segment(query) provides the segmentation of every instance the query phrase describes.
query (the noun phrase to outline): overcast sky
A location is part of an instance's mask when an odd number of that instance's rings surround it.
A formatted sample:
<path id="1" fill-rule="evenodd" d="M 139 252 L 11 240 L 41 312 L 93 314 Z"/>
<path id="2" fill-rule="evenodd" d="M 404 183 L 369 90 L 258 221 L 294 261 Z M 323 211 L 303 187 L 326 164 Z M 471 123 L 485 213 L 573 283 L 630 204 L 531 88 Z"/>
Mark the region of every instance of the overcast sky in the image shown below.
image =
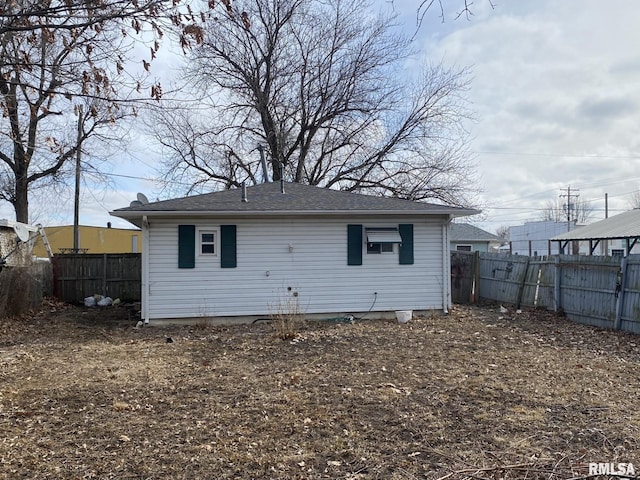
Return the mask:
<path id="1" fill-rule="evenodd" d="M 425 58 L 461 67 L 472 66 L 472 82 L 468 95 L 476 120 L 469 125 L 479 182 L 483 190 L 484 214 L 473 222 L 490 232 L 502 225 L 515 225 L 540 218 L 540 209 L 549 201 L 554 201 L 569 186 L 594 208 L 593 220 L 604 218 L 605 192 L 609 194 L 609 214 L 613 215 L 629 208 L 630 193 L 640 189 L 640 57 L 637 46 L 640 42 L 640 4 L 634 0 L 605 2 L 593 0 L 493 0 L 494 9 L 488 0 L 475 0 L 472 17 L 454 19 L 464 0 L 446 0 L 450 7 L 443 24 L 439 10 L 431 10 L 416 36 L 417 61 Z M 161 194 L 156 183 L 130 177 L 158 178 L 157 161 L 153 145 L 133 131 L 130 139 L 131 157 L 112 157 L 113 165 L 100 167 L 110 173 L 111 187 L 108 191 L 85 188 L 82 194 L 81 224 L 104 225 L 110 220 L 114 226 L 129 227 L 128 223 L 108 215 L 108 211 L 125 206 L 141 191 L 154 201 Z M 46 224 L 71 224 L 73 220 L 73 202 L 71 191 L 68 199 L 60 198 L 38 205 L 32 200 L 32 220 Z M 410 32 L 415 28 L 418 0 L 379 1 L 382 8 L 393 8 Z M 0 218 L 15 218 L 11 207 L 0 204 Z M 160 61 L 152 66 L 160 77 L 171 63 Z"/>

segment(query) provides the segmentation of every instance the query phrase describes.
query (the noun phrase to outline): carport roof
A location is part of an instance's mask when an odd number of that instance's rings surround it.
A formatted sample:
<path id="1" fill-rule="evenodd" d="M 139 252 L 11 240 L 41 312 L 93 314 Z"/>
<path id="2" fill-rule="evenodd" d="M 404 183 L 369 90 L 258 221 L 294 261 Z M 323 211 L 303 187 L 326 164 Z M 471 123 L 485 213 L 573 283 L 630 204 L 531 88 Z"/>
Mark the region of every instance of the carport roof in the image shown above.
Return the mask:
<path id="1" fill-rule="evenodd" d="M 554 241 L 604 240 L 617 239 L 627 239 L 640 238 L 640 209 L 634 209 L 615 216 L 578 228 L 572 231 L 561 234 L 550 239 Z"/>

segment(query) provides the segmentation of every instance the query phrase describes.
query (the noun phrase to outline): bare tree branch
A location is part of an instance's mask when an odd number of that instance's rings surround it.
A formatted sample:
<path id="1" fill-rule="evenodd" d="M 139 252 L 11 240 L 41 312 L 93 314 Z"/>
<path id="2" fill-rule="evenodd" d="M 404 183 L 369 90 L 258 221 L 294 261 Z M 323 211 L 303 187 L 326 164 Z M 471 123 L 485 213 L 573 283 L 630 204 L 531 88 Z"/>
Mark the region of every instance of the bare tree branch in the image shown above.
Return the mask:
<path id="1" fill-rule="evenodd" d="M 124 70 L 125 59 L 137 41 L 148 42 L 151 58 L 142 60 L 144 70 L 148 69 L 160 46 L 160 40 L 166 31 L 175 30 L 183 49 L 188 49 L 202 39 L 202 23 L 207 17 L 195 14 L 189 5 L 179 0 L 94 0 L 90 2 L 71 0 L 51 0 L 44 2 L 29 0 L 13 0 L 0 7 L 0 150 L 0 198 L 13 204 L 17 221 L 28 222 L 28 192 L 48 182 L 57 182 L 66 171 L 64 167 L 89 138 L 99 137 L 119 119 L 136 114 L 135 108 L 122 108 L 133 101 L 152 98 L 160 99 L 163 93 L 160 84 L 146 85 L 145 79 Z M 79 138 L 66 132 L 73 132 L 80 104 L 84 111 L 83 132 Z M 143 87 L 152 93 L 143 93 Z"/>
<path id="2" fill-rule="evenodd" d="M 176 116 L 175 110 L 164 109 L 154 121 L 157 126 L 156 138 L 163 140 L 170 159 L 168 173 L 184 175 L 189 169 L 199 175 L 209 175 L 211 182 L 223 188 L 240 183 L 247 178 L 260 178 L 256 146 L 265 144 L 273 179 L 280 179 L 280 164 L 287 180 L 327 187 L 423 200 L 429 199 L 469 206 L 476 191 L 473 184 L 474 168 L 466 146 L 467 134 L 462 122 L 469 117 L 465 95 L 469 80 L 469 70 L 448 69 L 441 65 L 425 65 L 422 77 L 412 81 L 402 72 L 403 63 L 411 53 L 409 40 L 393 34 L 394 18 L 361 15 L 370 8 L 365 0 L 280 0 L 237 0 L 231 9 L 224 9 L 208 29 L 203 44 L 193 53 L 187 77 L 201 91 L 212 106 L 205 123 L 194 120 L 201 112 Z M 222 152 L 233 152 L 240 168 L 232 169 Z M 198 154 L 188 158 L 182 153 L 190 149 Z M 252 20 L 249 27 L 243 17 Z"/>

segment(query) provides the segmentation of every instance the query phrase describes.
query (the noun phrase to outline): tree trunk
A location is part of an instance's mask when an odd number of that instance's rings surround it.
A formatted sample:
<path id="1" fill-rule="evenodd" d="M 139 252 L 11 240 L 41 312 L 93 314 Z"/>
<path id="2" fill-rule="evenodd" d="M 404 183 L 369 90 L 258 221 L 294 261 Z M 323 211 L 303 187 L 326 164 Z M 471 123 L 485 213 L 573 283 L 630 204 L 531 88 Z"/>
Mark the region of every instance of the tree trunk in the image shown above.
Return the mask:
<path id="1" fill-rule="evenodd" d="M 15 198 L 13 202 L 17 222 L 28 223 L 29 218 L 28 197 L 28 181 L 26 172 L 21 172 L 16 174 L 15 191 Z"/>

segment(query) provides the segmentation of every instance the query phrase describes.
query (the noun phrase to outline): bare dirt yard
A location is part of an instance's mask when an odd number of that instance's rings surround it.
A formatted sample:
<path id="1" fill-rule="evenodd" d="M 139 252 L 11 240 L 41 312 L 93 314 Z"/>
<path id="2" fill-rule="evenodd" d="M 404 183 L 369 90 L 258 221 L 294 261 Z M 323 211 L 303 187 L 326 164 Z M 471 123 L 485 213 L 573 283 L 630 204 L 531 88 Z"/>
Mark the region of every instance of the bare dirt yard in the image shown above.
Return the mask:
<path id="1" fill-rule="evenodd" d="M 123 306 L 89 309 L 50 303 L 40 312 L 21 319 L 0 320 L 0 479 L 322 479 L 483 479 L 542 478 L 550 480 L 588 476 L 588 462 L 632 463 L 640 471 L 640 336 L 593 329 L 538 311 L 502 314 L 496 307 L 456 307 L 450 314 L 416 318 L 405 324 L 367 318 L 353 323 L 307 322 L 294 339 L 281 340 L 268 323 L 226 327 L 205 325 L 135 329 L 135 320 Z"/>

